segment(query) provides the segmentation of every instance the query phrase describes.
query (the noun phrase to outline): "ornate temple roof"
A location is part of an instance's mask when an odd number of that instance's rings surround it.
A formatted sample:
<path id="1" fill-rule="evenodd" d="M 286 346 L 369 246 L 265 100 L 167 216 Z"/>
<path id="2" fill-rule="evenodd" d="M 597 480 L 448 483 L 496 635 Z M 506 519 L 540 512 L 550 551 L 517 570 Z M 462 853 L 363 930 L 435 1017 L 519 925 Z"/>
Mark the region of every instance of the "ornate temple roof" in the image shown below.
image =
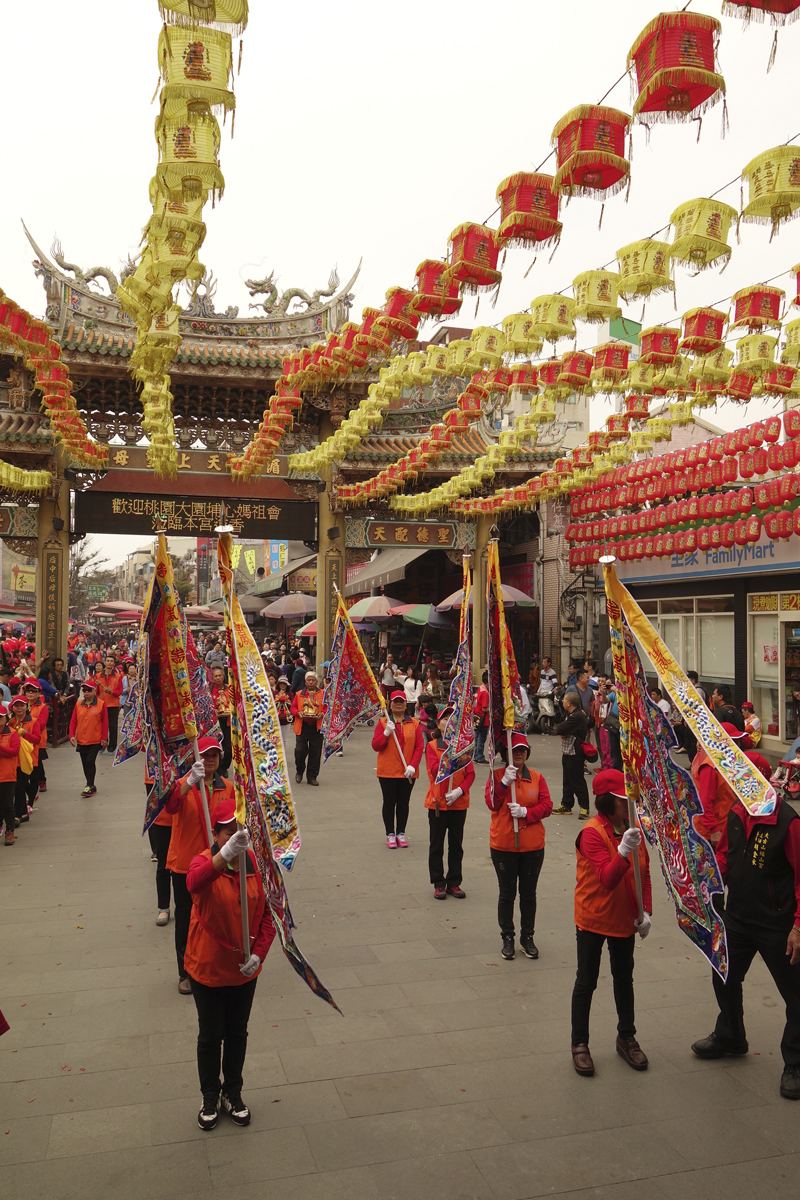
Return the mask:
<path id="1" fill-rule="evenodd" d="M 222 365 L 246 368 L 251 367 L 281 367 L 282 353 L 280 348 L 263 345 L 220 345 L 206 341 L 183 341 L 174 361 L 215 366 Z M 134 349 L 136 338 L 132 335 L 117 334 L 100 329 L 91 328 L 72 322 L 59 339 L 63 349 L 121 358 L 128 358 Z"/>

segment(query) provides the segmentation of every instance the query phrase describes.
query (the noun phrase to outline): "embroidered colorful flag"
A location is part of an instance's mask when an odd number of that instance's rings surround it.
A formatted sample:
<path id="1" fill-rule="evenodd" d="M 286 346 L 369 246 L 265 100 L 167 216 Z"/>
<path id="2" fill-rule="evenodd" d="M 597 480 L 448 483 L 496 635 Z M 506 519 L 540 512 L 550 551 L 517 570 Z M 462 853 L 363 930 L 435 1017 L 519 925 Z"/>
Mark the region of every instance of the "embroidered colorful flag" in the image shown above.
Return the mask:
<path id="1" fill-rule="evenodd" d="M 471 592 L 469 557 L 465 555 L 463 562 L 463 598 L 460 616 L 459 646 L 455 658 L 455 673 L 450 687 L 449 704 L 454 707 L 444 732 L 445 749 L 441 757 L 436 779 L 437 785 L 466 767 L 472 759 L 475 743 L 474 714 L 474 702 L 472 682 L 472 666 L 469 649 L 469 603 Z"/>
<path id="2" fill-rule="evenodd" d="M 489 701 L 488 706 L 489 725 L 488 740 L 489 750 L 488 756 L 491 763 L 501 744 L 506 742 L 506 730 L 513 730 L 522 707 L 519 677 L 512 643 L 506 622 L 500 575 L 498 540 L 494 539 L 488 542 L 487 615 L 487 652 Z M 494 790 L 494 774 L 490 773 L 490 779 Z"/>
<path id="3" fill-rule="evenodd" d="M 337 593 L 338 605 L 329 671 L 329 678 L 323 695 L 324 711 L 321 729 L 323 737 L 323 758 L 324 762 L 340 749 L 357 725 L 385 712 L 384 700 L 341 595 Z"/>
<path id="4" fill-rule="evenodd" d="M 281 867 L 291 867 L 300 846 L 277 710 L 258 649 L 244 618 L 233 584 L 233 558 L 230 532 L 218 531 L 218 561 L 222 585 L 227 647 L 231 668 L 231 734 L 237 821 L 247 826 L 273 920 L 283 951 L 293 968 L 315 994 L 340 1012 L 333 998 L 299 950 L 294 937 L 294 927 Z"/>
<path id="5" fill-rule="evenodd" d="M 695 827 L 695 818 L 702 817 L 703 808 L 690 772 L 673 761 L 670 751 L 679 744 L 670 723 L 651 698 L 636 642 L 645 633 L 649 646 L 655 650 L 657 636 L 641 610 L 617 579 L 612 563 L 604 563 L 604 570 L 614 673 L 620 723 L 620 738 L 627 794 L 636 802 L 638 815 L 648 840 L 657 851 L 667 890 L 674 904 L 679 927 L 697 947 L 724 981 L 728 974 L 728 952 L 724 925 L 714 906 L 713 897 L 724 893 L 724 885 L 712 846 Z"/>

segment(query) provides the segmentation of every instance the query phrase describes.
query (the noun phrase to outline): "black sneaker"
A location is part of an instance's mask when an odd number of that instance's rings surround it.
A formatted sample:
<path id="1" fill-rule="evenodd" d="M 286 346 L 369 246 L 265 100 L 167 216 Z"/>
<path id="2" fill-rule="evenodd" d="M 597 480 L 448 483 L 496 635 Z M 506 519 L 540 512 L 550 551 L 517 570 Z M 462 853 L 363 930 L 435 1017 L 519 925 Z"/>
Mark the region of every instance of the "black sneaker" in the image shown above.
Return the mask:
<path id="1" fill-rule="evenodd" d="M 780 1096 L 793 1100 L 800 1100 L 800 1067 L 794 1066 L 786 1066 L 781 1077 L 780 1090 Z"/>
<path id="2" fill-rule="evenodd" d="M 520 943 L 522 952 L 530 959 L 534 960 L 538 959 L 539 955 L 538 949 L 535 945 L 532 935 L 522 935 Z"/>
<path id="3" fill-rule="evenodd" d="M 248 1126 L 252 1117 L 249 1109 L 243 1102 L 240 1094 L 229 1097 L 223 1092 L 220 1099 L 221 1108 L 228 1114 L 233 1122 L 241 1126 Z"/>
<path id="4" fill-rule="evenodd" d="M 212 1131 L 216 1126 L 218 1121 L 219 1103 L 218 1098 L 214 1097 L 204 1098 L 203 1106 L 198 1114 L 198 1125 L 201 1130 L 206 1131 Z"/>
<path id="5" fill-rule="evenodd" d="M 504 935 L 502 939 L 502 948 L 501 953 L 503 958 L 507 960 L 513 960 L 515 957 L 515 948 L 514 937 L 510 935 Z"/>
<path id="6" fill-rule="evenodd" d="M 741 1043 L 728 1043 L 717 1038 L 713 1031 L 709 1036 L 694 1043 L 691 1047 L 692 1052 L 697 1056 L 704 1059 L 715 1059 L 727 1056 L 743 1056 L 749 1054 L 749 1046 L 746 1040 Z"/>

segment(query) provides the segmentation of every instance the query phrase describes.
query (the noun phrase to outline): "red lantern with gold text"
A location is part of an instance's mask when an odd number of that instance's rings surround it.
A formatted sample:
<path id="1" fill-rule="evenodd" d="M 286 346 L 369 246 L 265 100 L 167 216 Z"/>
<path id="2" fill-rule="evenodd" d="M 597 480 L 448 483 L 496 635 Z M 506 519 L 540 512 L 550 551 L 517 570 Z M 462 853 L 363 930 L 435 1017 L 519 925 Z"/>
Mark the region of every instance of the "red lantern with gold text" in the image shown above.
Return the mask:
<path id="1" fill-rule="evenodd" d="M 759 22 L 768 18 L 776 26 L 788 23 L 796 19 L 800 13 L 800 0 L 723 0 L 722 11 L 723 15 L 743 18 L 748 24 L 751 19 Z"/>
<path id="2" fill-rule="evenodd" d="M 459 312 L 462 303 L 457 282 L 448 279 L 446 275 L 447 264 L 439 260 L 425 260 L 417 267 L 416 274 L 417 289 L 414 302 L 416 310 L 428 317 L 449 316 Z"/>
<path id="3" fill-rule="evenodd" d="M 555 126 L 551 139 L 556 148 L 558 167 L 553 184 L 555 192 L 590 196 L 600 199 L 613 195 L 625 187 L 630 173 L 630 163 L 625 155 L 625 137 L 631 119 L 624 112 L 602 105 L 581 105 L 568 112 Z"/>
<path id="4" fill-rule="evenodd" d="M 533 248 L 538 245 L 547 247 L 557 242 L 561 236 L 562 224 L 558 221 L 559 199 L 553 187 L 553 177 L 547 174 L 519 172 L 504 179 L 497 189 L 496 197 L 500 204 L 501 212 L 497 236 L 505 246 Z"/>
<path id="5" fill-rule="evenodd" d="M 449 238 L 449 264 L 447 270 L 448 281 L 457 281 L 464 293 L 473 294 L 489 290 L 501 282 L 502 274 L 497 268 L 499 245 L 495 232 L 486 226 L 467 222 L 454 229 Z"/>
<path id="6" fill-rule="evenodd" d="M 680 335 L 679 330 L 666 326 L 657 326 L 644 330 L 639 333 L 640 355 L 640 361 L 645 364 L 652 365 L 672 365 L 677 355 Z"/>
<path id="7" fill-rule="evenodd" d="M 727 318 L 725 313 L 712 308 L 699 308 L 687 312 L 683 318 L 683 337 L 680 343 L 680 349 L 703 355 L 714 352 L 722 346 L 723 338 L 723 329 Z"/>
<path id="8" fill-rule="evenodd" d="M 591 354 L 583 351 L 573 351 L 563 354 L 561 362 L 561 369 L 557 377 L 557 385 L 567 385 L 573 389 L 581 389 L 586 388 L 590 385 L 591 373 L 594 361 Z"/>
<path id="9" fill-rule="evenodd" d="M 420 315 L 415 306 L 416 293 L 412 291 L 398 287 L 392 287 L 386 293 L 386 303 L 382 311 L 382 323 L 395 337 L 407 340 L 414 340 L 417 335 L 417 331 L 420 320 Z"/>
<path id="10" fill-rule="evenodd" d="M 721 26 L 717 19 L 700 14 L 685 11 L 660 14 L 648 23 L 634 43 L 628 55 L 628 67 L 635 66 L 638 93 L 633 112 L 634 118 L 650 124 L 651 120 L 685 122 L 704 112 L 725 96 L 725 81 L 717 71 L 716 50 Z"/>
<path id="11" fill-rule="evenodd" d="M 762 284 L 758 284 L 741 290 L 734 294 L 735 316 L 730 328 L 747 328 L 753 331 L 759 331 L 769 327 L 780 327 L 780 307 L 785 294 L 781 289 Z"/>
<path id="12" fill-rule="evenodd" d="M 511 368 L 510 374 L 511 378 L 510 387 L 524 393 L 534 393 L 538 391 L 538 375 L 537 368 L 531 364 L 525 364 Z"/>
<path id="13" fill-rule="evenodd" d="M 373 308 L 365 308 L 362 313 L 362 322 L 359 331 L 354 340 L 355 347 L 360 350 L 382 353 L 388 352 L 392 342 L 392 334 L 384 322 L 383 313 Z"/>

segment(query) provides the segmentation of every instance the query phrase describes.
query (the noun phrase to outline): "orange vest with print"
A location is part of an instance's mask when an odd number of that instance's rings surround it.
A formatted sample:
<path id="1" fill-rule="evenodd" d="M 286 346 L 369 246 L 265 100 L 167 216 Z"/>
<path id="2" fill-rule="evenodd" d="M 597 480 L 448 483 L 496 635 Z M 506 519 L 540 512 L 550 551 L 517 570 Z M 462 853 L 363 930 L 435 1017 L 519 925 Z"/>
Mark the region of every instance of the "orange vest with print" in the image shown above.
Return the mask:
<path id="1" fill-rule="evenodd" d="M 499 810 L 491 813 L 490 848 L 499 850 L 524 852 L 542 849 L 545 843 L 544 823 L 540 821 L 530 824 L 519 821 L 519 848 L 515 846 L 513 821 L 506 801 Z M 528 768 L 531 778 L 526 780 L 518 775 L 515 787 L 517 804 L 527 807 L 532 807 L 538 803 L 540 774 Z M 505 768 L 501 767 L 494 770 L 494 777 L 497 782 L 501 781 Z M 508 788 L 509 800 L 512 793 Z"/>
<path id="2" fill-rule="evenodd" d="M 616 888 L 609 890 L 603 887 L 589 860 L 577 849 L 577 878 L 574 907 L 575 924 L 579 929 L 613 937 L 629 937 L 635 932 L 634 922 L 638 917 L 638 905 L 636 899 L 632 864 Z M 608 849 L 610 861 L 619 851 L 599 818 L 595 817 L 585 822 L 583 829 L 593 828 L 599 832 Z M 645 876 L 649 864 L 643 836 L 638 848 L 641 877 Z"/>
<path id="3" fill-rule="evenodd" d="M 236 986 L 248 982 L 239 969 L 243 962 L 242 943 L 242 922 L 239 873 L 225 867 L 205 890 L 192 895 L 192 911 L 184 961 L 186 971 L 197 982 L 209 987 Z M 250 941 L 248 957 L 258 933 L 264 913 L 265 897 L 262 882 L 257 870 L 247 874 L 247 888 Z M 211 858 L 211 851 L 207 848 L 201 853 L 204 858 Z M 249 850 L 248 857 L 255 867 L 254 855 Z M 254 979 L 260 972 L 260 968 L 249 978 Z"/>
<path id="4" fill-rule="evenodd" d="M 378 751 L 377 766 L 377 776 L 385 778 L 403 778 L 405 771 L 393 735 L 384 739 L 384 746 Z M 413 718 L 407 718 L 401 723 L 395 724 L 395 732 L 402 748 L 406 764 L 409 764 L 414 752 L 416 744 L 416 732 L 419 727 L 419 722 Z M 386 717 L 379 719 L 379 726 L 383 734 L 386 727 Z M 418 767 L 413 778 L 419 778 Z"/>
<path id="5" fill-rule="evenodd" d="M 705 764 L 711 765 L 715 772 L 716 790 L 713 802 L 714 814 L 720 831 L 725 828 L 729 811 L 738 798 L 737 794 L 724 779 L 714 765 L 711 759 L 702 747 L 698 746 L 697 752 L 691 764 L 691 774 L 696 784 L 699 770 Z"/>
<path id="6" fill-rule="evenodd" d="M 16 781 L 19 762 L 19 756 L 18 752 L 0 755 L 0 782 L 9 782 Z M 10 751 L 12 739 L 18 744 L 19 740 L 19 733 L 15 730 L 5 727 L 0 734 L 0 745 L 5 751 Z"/>
<path id="7" fill-rule="evenodd" d="M 427 756 L 427 751 L 432 745 L 437 757 L 437 768 L 445 749 L 445 742 L 438 740 L 429 744 L 426 750 L 425 758 L 429 781 L 428 790 L 425 799 L 425 807 L 429 809 L 437 809 L 441 811 L 454 811 L 468 809 L 470 801 L 468 790 L 452 804 L 448 807 L 445 798 L 446 793 L 462 786 L 466 773 L 466 769 L 459 770 L 446 780 L 439 784 L 435 783 L 436 773 L 431 774 L 431 769 Z"/>
<path id="8" fill-rule="evenodd" d="M 297 701 L 300 713 L 310 717 L 313 713 L 318 714 L 316 721 L 316 730 L 321 728 L 323 713 L 323 691 L 318 689 L 311 696 L 304 690 L 297 693 Z M 302 732 L 303 722 L 303 716 L 299 715 L 294 717 L 293 730 L 298 735 Z"/>
<path id="9" fill-rule="evenodd" d="M 102 715 L 104 706 L 103 701 L 98 699 L 93 705 L 88 705 L 79 699 L 75 705 L 76 719 L 76 740 L 79 745 L 92 745 L 102 743 Z"/>
<path id="10" fill-rule="evenodd" d="M 34 722 L 38 721 L 43 710 L 47 709 L 47 705 L 41 701 L 30 707 L 30 712 Z M 43 748 L 47 746 L 48 737 L 46 724 L 46 720 L 42 723 L 39 748 Z M 49 715 L 49 709 L 45 715 L 46 719 Z"/>
<path id="11" fill-rule="evenodd" d="M 190 787 L 177 812 L 172 814 L 172 832 L 166 865 L 171 870 L 177 873 L 186 874 L 194 857 L 208 849 L 208 839 L 201 797 L 198 788 Z M 217 804 L 234 796 L 233 783 L 219 776 L 214 776 L 215 788 L 209 793 L 207 788 L 209 813 L 213 813 Z"/>

